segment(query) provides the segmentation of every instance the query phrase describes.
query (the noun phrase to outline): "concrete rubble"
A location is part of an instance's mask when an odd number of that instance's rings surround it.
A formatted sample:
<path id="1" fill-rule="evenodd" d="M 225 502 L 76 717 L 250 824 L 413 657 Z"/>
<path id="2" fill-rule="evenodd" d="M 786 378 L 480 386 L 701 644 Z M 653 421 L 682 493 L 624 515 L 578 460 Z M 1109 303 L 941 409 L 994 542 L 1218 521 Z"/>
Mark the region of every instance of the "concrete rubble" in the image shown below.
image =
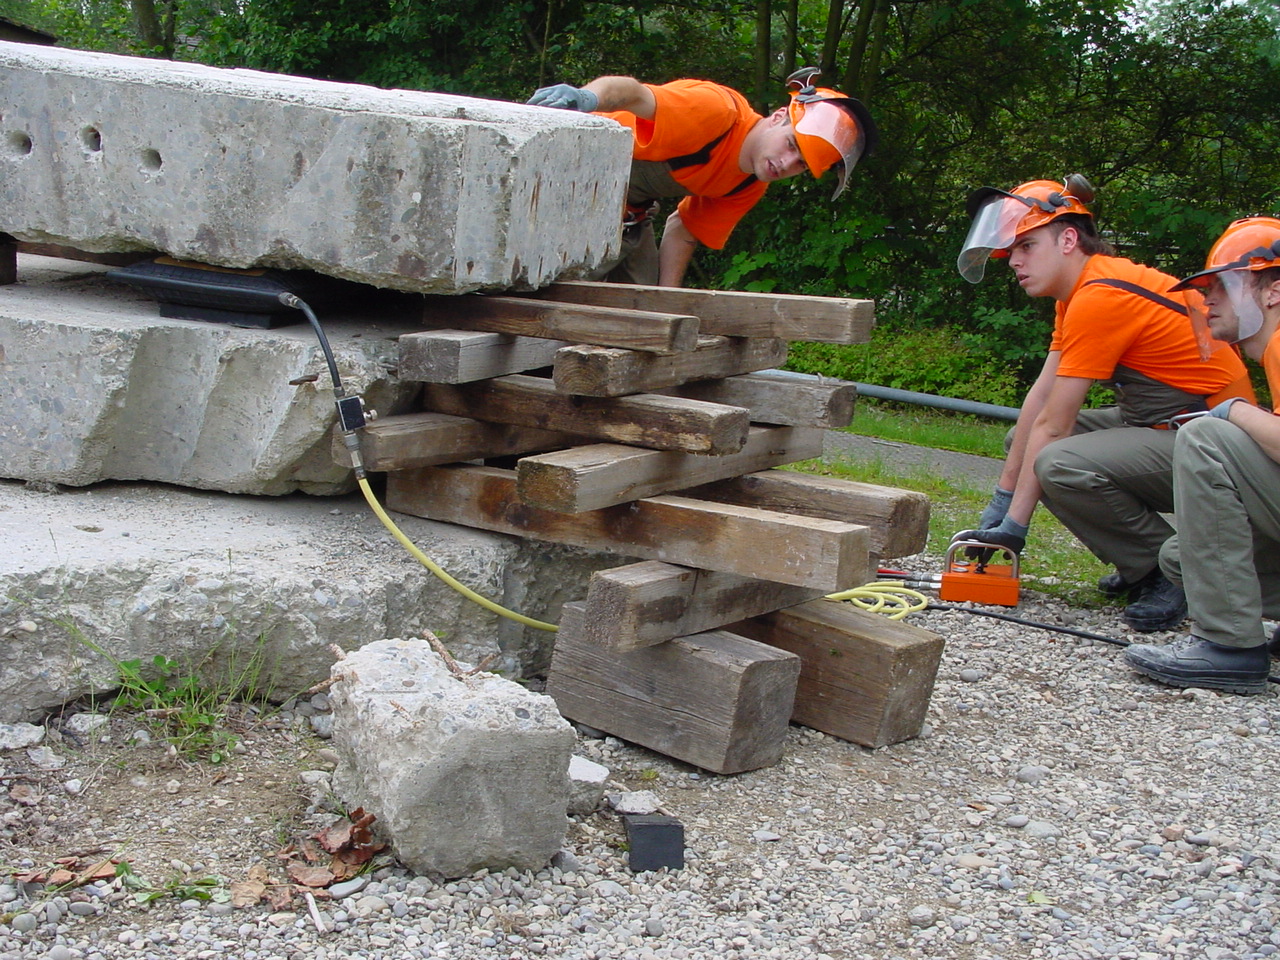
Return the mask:
<path id="1" fill-rule="evenodd" d="M 0 42 L 0 230 L 24 241 L 59 243 L 97 252 L 157 250 L 180 259 L 237 268 L 264 266 L 304 269 L 387 288 L 442 293 L 545 285 L 565 271 L 589 269 L 618 253 L 622 203 L 629 174 L 631 135 L 608 119 L 521 104 L 417 91 L 392 90 L 236 69 Z"/>
<path id="2" fill-rule="evenodd" d="M 540 869 L 560 850 L 567 826 L 568 768 L 576 734 L 550 698 L 490 674 L 455 675 L 425 639 L 389 639 L 366 644 L 332 666 L 333 747 L 340 757 L 333 779 L 336 794 L 350 807 L 362 807 L 376 816 L 375 830 L 390 840 L 400 862 L 416 872 L 455 878 L 483 869 Z"/>

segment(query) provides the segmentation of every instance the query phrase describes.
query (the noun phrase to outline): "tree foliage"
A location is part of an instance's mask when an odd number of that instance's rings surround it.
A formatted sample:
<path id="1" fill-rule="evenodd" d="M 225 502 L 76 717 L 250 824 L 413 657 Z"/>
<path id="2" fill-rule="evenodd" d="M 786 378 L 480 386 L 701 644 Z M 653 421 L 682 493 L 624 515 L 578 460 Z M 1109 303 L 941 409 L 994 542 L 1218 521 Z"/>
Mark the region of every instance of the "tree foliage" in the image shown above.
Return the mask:
<path id="1" fill-rule="evenodd" d="M 784 98 L 783 78 L 797 65 L 821 64 L 825 81 L 864 98 L 882 128 L 881 150 L 858 167 L 838 204 L 828 203 L 830 185 L 804 177 L 775 186 L 735 233 L 725 251 L 702 256 L 694 275 L 707 285 L 874 298 L 883 324 L 954 327 L 968 345 L 1027 368 L 1043 351 L 1048 303 L 1029 302 L 998 267 L 977 287 L 960 281 L 953 264 L 968 226 L 963 203 L 972 188 L 1083 173 L 1099 188 L 1094 208 L 1102 228 L 1127 255 L 1174 272 L 1192 271 L 1224 224 L 1239 215 L 1280 209 L 1280 113 L 1275 106 L 1280 70 L 1280 1 L 1243 4 L 1227 0 L 524 0 L 474 0 L 466 5 L 403 0 L 30 0 L 28 7 L 71 45 L 191 59 L 380 85 L 523 100 L 539 85 L 622 72 L 660 83 L 680 76 L 709 77 L 739 88 L 765 109 Z"/>

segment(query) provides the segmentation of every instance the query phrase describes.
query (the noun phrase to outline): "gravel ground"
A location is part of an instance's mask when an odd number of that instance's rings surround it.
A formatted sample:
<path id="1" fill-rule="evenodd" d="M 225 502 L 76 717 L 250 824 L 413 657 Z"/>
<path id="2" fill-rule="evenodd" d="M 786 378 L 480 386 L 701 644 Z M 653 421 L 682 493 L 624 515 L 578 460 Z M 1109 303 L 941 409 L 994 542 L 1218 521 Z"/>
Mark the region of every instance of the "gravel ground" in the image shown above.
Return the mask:
<path id="1" fill-rule="evenodd" d="M 919 739 L 873 751 L 793 726 L 782 763 L 737 776 L 714 776 L 613 738 L 581 737 L 578 752 L 612 770 L 610 792 L 651 790 L 687 830 L 684 869 L 634 874 L 627 868 L 620 823 L 607 807 L 571 822 L 563 853 L 544 871 L 482 875 L 446 883 L 411 875 L 391 862 L 372 872 L 362 889 L 317 890 L 312 908 L 300 895 L 246 907 L 182 897 L 181 881 L 217 876 L 222 887 L 280 868 L 279 848 L 331 822 L 323 790 L 332 756 L 310 730 L 324 718 L 309 702 L 265 721 L 246 718 L 239 752 L 223 767 L 185 763 L 117 716 L 99 733 L 47 742 L 39 763 L 25 749 L 0 753 L 0 776 L 8 793 L 0 841 L 11 869 L 29 869 L 65 855 L 128 857 L 151 891 L 168 886 L 173 893 L 142 906 L 120 880 L 101 880 L 55 894 L 36 884 L 0 884 L 0 958 L 234 957 L 239 958 L 763 958 L 1266 957 L 1280 951 L 1280 842 L 1268 799 L 1280 766 L 1272 694 L 1251 698 L 1161 687 L 1129 672 L 1116 646 L 952 610 L 935 610 L 911 617 L 948 641 L 925 729 Z M 1117 609 L 1083 612 L 1025 596 L 1018 616 L 1119 637 Z"/>

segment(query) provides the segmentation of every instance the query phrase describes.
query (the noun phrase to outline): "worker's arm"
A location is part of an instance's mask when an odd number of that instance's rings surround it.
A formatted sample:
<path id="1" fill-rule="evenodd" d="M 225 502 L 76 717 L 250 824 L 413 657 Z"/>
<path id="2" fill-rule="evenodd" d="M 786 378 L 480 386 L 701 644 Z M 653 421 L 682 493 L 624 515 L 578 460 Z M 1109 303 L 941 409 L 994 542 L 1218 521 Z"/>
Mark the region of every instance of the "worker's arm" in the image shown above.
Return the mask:
<path id="1" fill-rule="evenodd" d="M 681 286 L 688 266 L 698 246 L 699 242 L 684 225 L 677 210 L 672 213 L 666 221 L 659 251 L 659 286 Z"/>
<path id="2" fill-rule="evenodd" d="M 1231 403 L 1227 409 L 1225 418 L 1245 431 L 1261 448 L 1266 455 L 1274 461 L 1280 464 L 1280 417 L 1251 404 L 1246 401 Z"/>
<path id="3" fill-rule="evenodd" d="M 584 88 L 595 94 L 598 99 L 597 111 L 603 112 L 626 111 L 644 119 L 653 119 L 656 114 L 657 102 L 652 90 L 636 79 L 624 76 L 602 76 L 588 83 Z"/>
<path id="4" fill-rule="evenodd" d="M 1089 378 L 1055 376 L 1039 412 L 1034 419 L 1020 451 L 1021 465 L 1007 517 L 1021 524 L 1028 525 L 1041 493 L 1041 488 L 1034 471 L 1035 460 L 1041 451 L 1052 442 L 1070 436 L 1074 432 L 1077 418 L 1093 380 Z"/>
<path id="5" fill-rule="evenodd" d="M 1042 365 L 1042 369 L 1035 382 L 1024 398 L 1014 430 L 1013 440 L 1004 463 L 998 485 L 1006 490 L 1015 491 L 1025 457 L 1025 450 L 1034 424 L 1042 410 L 1054 384 L 1061 355 L 1059 351 L 1050 351 Z"/>

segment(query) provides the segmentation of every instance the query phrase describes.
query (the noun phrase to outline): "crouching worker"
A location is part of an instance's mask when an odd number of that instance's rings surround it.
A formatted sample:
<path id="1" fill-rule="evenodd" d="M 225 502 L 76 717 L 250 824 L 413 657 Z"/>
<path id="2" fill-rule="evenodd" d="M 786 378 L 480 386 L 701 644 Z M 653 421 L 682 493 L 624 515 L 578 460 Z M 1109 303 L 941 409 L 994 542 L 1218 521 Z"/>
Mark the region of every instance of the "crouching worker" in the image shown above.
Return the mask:
<path id="1" fill-rule="evenodd" d="M 1061 183 L 1038 179 L 1008 191 L 985 187 L 969 196 L 968 212 L 974 220 L 957 263 L 961 275 L 971 282 L 981 281 L 989 257 L 1006 258 L 1020 286 L 1031 297 L 1052 297 L 1057 303 L 1052 339 L 1040 373 L 1023 401 L 997 489 L 974 530 L 961 531 L 954 539 L 980 540 L 1021 552 L 1036 503 L 1041 502 L 1099 559 L 1117 569 L 1098 583 L 1106 595 L 1128 597 L 1123 619 L 1134 631 L 1149 632 L 1173 628 L 1187 615 L 1183 590 L 1163 576 L 1158 562 L 1160 546 L 1174 531 L 1161 514 L 1173 511 L 1172 467 L 1175 430 L 1183 415 L 1206 410 L 1229 397 L 1252 397 L 1246 370 L 1235 352 L 1224 347 L 1203 362 L 1183 295 L 1169 293 L 1177 278 L 1114 255 L 1111 246 L 1099 238 L 1089 207 L 1095 192 L 1084 178 L 1074 174 Z M 1116 392 L 1117 405 L 1100 409 L 1081 409 L 1093 382 L 1102 381 Z"/>
<path id="2" fill-rule="evenodd" d="M 684 79 L 661 85 L 646 84 L 630 77 L 605 75 L 580 88 L 563 83 L 537 90 L 528 104 L 599 113 L 629 127 L 634 137 L 633 158 L 623 222 L 622 259 L 603 266 L 592 279 L 678 287 L 699 244 L 721 249 L 739 220 L 760 200 L 769 184 L 808 171 L 816 178 L 831 170 L 835 179 L 834 201 L 841 193 L 856 162 L 875 147 L 878 132 L 864 105 L 836 90 L 814 87 L 815 68 L 804 68 L 788 78 L 792 99 L 766 117 L 759 116 L 736 90 L 708 81 Z M 661 247 L 656 245 L 653 221 L 662 199 L 683 198 L 665 223 Z"/>
<path id="3" fill-rule="evenodd" d="M 1266 691 L 1271 661 L 1262 617 L 1280 620 L 1280 417 L 1245 401 L 1225 400 L 1177 433 L 1173 470 L 1178 534 L 1163 547 L 1159 562 L 1169 577 L 1184 584 L 1192 623 L 1190 636 L 1166 646 L 1134 645 L 1125 650 L 1126 661 L 1140 672 L 1169 685 L 1218 689 L 1243 694 Z M 1263 364 L 1273 401 L 1280 397 L 1280 218 L 1252 217 L 1232 223 L 1212 248 L 1204 269 L 1177 286 L 1203 289 L 1207 328 L 1214 339 L 1238 344 L 1247 356 Z M 1280 647 L 1280 629 L 1271 644 Z"/>

